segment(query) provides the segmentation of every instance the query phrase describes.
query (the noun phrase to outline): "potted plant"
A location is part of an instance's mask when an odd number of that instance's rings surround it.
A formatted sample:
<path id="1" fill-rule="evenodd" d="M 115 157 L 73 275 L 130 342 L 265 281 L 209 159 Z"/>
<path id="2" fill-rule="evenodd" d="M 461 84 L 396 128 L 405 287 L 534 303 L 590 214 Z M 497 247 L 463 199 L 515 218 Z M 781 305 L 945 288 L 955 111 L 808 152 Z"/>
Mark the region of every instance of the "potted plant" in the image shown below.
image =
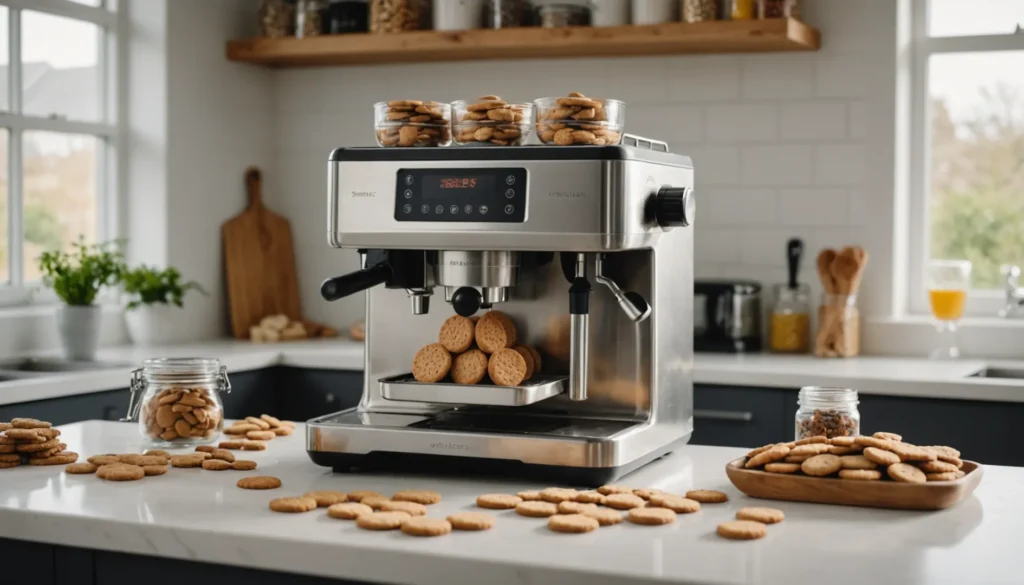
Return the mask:
<path id="1" fill-rule="evenodd" d="M 133 342 L 138 345 L 163 345 L 182 342 L 188 339 L 189 331 L 185 321 L 180 315 L 185 294 L 191 290 L 195 290 L 205 295 L 206 293 L 199 284 L 193 281 L 182 282 L 181 273 L 176 269 L 171 267 L 161 270 L 143 265 L 126 271 L 121 279 L 123 288 L 130 298 L 126 308 L 125 319 L 129 334 Z"/>
<path id="2" fill-rule="evenodd" d="M 78 242 L 73 243 L 71 252 L 57 251 L 43 252 L 38 261 L 44 284 L 52 289 L 63 303 L 57 314 L 57 323 L 65 358 L 72 360 L 90 360 L 94 358 L 99 339 L 101 319 L 100 306 L 95 304 L 97 296 L 103 287 L 117 284 L 125 268 L 123 256 L 118 242 L 111 242 L 87 245 L 81 237 Z"/>

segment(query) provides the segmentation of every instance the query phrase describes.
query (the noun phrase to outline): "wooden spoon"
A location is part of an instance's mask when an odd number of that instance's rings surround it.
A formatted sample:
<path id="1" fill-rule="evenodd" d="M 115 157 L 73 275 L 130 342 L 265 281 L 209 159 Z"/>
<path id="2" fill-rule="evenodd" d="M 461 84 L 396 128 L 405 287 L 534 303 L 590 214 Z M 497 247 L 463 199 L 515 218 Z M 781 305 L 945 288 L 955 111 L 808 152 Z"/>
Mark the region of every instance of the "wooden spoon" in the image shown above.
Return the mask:
<path id="1" fill-rule="evenodd" d="M 855 280 L 862 269 L 858 259 L 859 256 L 853 247 L 845 247 L 836 256 L 831 265 L 830 270 L 833 278 L 835 282 L 836 294 L 848 295 L 852 293 L 854 287 L 860 283 Z"/>
<path id="2" fill-rule="evenodd" d="M 831 273 L 831 266 L 836 256 L 836 252 L 828 247 L 819 252 L 817 259 L 817 268 L 821 282 L 826 293 L 831 294 L 835 294 L 835 282 Z"/>

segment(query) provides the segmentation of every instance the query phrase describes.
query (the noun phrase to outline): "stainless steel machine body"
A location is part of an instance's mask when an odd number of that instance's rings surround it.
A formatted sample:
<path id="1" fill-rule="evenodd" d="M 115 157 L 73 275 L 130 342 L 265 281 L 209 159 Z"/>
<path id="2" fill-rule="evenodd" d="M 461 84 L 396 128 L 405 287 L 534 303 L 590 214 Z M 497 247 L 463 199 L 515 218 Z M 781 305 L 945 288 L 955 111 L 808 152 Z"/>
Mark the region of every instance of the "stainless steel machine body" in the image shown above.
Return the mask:
<path id="1" fill-rule="evenodd" d="M 362 253 L 363 271 L 324 282 L 323 295 L 330 299 L 366 290 L 365 381 L 359 407 L 308 421 L 307 448 L 314 461 L 337 469 L 386 467 L 408 469 L 424 463 L 542 476 L 583 485 L 607 482 L 686 443 L 692 431 L 693 300 L 693 168 L 687 157 L 638 146 L 415 149 L 337 149 L 329 161 L 329 243 Z M 543 374 L 515 389 L 492 385 L 420 384 L 409 374 L 416 350 L 436 340 L 439 327 L 454 311 L 464 314 L 492 306 L 510 315 L 518 326 L 519 342 L 534 345 L 543 355 Z M 436 287 L 443 289 L 445 302 L 424 303 Z"/>

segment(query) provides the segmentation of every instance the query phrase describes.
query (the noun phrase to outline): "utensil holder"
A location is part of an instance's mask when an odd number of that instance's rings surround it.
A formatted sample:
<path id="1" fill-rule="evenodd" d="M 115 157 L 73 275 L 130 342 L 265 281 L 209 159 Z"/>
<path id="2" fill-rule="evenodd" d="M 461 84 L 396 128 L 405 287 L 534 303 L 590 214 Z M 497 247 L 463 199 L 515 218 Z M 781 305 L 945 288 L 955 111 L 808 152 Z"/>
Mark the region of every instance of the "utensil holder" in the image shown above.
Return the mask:
<path id="1" fill-rule="evenodd" d="M 819 321 L 818 330 L 815 342 L 815 355 L 822 357 L 853 357 L 860 354 L 860 315 L 856 304 L 857 294 L 824 294 L 819 310 Z"/>

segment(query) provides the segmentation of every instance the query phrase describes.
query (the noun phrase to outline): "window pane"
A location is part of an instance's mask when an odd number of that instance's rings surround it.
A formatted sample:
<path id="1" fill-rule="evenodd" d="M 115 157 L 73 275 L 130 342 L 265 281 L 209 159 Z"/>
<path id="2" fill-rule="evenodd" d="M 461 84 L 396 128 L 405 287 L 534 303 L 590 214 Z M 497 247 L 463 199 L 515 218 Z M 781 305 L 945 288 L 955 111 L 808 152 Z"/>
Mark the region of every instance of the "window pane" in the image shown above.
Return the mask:
<path id="1" fill-rule="evenodd" d="M 8 167 L 8 130 L 0 127 L 0 286 L 9 283 L 10 279 L 8 251 L 8 186 L 9 182 Z"/>
<path id="2" fill-rule="evenodd" d="M 74 3 L 90 6 L 97 7 L 101 6 L 104 2 L 101 0 L 68 0 Z"/>
<path id="3" fill-rule="evenodd" d="M 999 266 L 1011 262 L 1024 266 L 1024 65 L 1024 51 L 944 54 L 931 56 L 929 76 L 930 92 L 931 142 L 930 258 L 968 259 L 973 262 L 972 286 L 976 289 L 994 289 L 1003 287 Z"/>
<path id="4" fill-rule="evenodd" d="M 98 121 L 100 116 L 99 101 L 99 51 L 101 36 L 99 27 L 89 23 L 25 10 L 22 15 L 22 84 L 24 113 L 35 116 L 49 117 L 53 116 L 85 121 Z"/>
<path id="5" fill-rule="evenodd" d="M 9 61 L 8 48 L 9 44 L 8 10 L 7 6 L 0 6 L 0 110 L 6 111 L 9 107 L 8 103 L 9 71 Z"/>
<path id="6" fill-rule="evenodd" d="M 1013 34 L 1018 24 L 1024 28 L 1024 3 L 1020 0 L 931 0 L 929 22 L 929 35 L 934 36 L 960 36 Z"/>
<path id="7" fill-rule="evenodd" d="M 95 241 L 97 222 L 96 171 L 100 140 L 93 136 L 34 131 L 23 133 L 24 165 L 23 237 L 24 281 L 29 282 L 39 279 L 37 259 L 44 250 L 67 249 L 81 235 L 90 243 Z"/>

